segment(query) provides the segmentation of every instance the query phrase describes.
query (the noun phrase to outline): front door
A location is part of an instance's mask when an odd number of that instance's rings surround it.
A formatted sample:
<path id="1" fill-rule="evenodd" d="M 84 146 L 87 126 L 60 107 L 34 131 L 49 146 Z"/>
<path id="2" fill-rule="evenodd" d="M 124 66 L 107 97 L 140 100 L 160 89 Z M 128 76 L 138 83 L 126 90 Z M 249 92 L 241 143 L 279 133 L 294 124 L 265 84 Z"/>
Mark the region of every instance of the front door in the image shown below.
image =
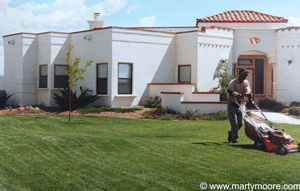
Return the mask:
<path id="1" fill-rule="evenodd" d="M 272 87 L 273 79 L 273 69 L 271 64 L 268 64 L 268 60 L 267 56 L 263 55 L 241 55 L 238 59 L 238 63 L 236 63 L 236 77 L 240 68 L 246 68 L 249 70 L 249 74 L 247 78 L 250 84 L 254 98 L 255 102 L 259 103 L 258 102 L 263 99 L 272 99 L 273 95 Z"/>

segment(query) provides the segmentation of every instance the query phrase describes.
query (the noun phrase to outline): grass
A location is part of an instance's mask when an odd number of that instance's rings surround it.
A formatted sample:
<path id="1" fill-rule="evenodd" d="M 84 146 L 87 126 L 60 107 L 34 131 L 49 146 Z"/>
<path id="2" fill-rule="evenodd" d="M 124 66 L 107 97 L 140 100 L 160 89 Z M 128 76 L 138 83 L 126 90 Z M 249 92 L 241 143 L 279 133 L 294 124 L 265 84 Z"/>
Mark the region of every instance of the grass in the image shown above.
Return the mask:
<path id="1" fill-rule="evenodd" d="M 0 190 L 73 190 L 193 190 L 200 190 L 199 186 L 201 182 L 211 183 L 244 184 L 299 184 L 299 153 L 282 156 L 252 149 L 252 141 L 245 136 L 244 129 L 240 129 L 240 142 L 236 144 L 230 144 L 226 142 L 229 125 L 228 121 L 168 121 L 124 119 L 87 116 L 73 116 L 70 124 L 67 116 L 47 115 L 30 116 L 16 115 L 0 116 Z M 300 133 L 299 126 L 289 125 L 276 125 L 279 129 L 283 128 L 297 140 L 300 140 Z"/>
<path id="2" fill-rule="evenodd" d="M 125 113 L 133 112 L 141 110 L 140 108 L 107 108 L 103 107 L 101 108 L 89 107 L 85 107 L 83 108 L 79 108 L 78 111 L 83 114 L 92 113 L 110 112 Z"/>

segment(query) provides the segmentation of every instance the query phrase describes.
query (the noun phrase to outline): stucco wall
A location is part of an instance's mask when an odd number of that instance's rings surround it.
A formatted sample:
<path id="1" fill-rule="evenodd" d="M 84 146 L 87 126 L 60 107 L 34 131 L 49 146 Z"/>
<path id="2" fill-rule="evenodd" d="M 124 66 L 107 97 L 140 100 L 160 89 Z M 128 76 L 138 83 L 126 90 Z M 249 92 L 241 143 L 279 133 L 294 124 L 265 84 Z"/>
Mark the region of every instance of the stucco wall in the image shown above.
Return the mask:
<path id="1" fill-rule="evenodd" d="M 220 60 L 226 58 L 230 64 L 232 61 L 232 54 L 233 34 L 233 30 L 211 29 L 206 31 L 206 33 L 198 33 L 198 69 L 197 90 L 207 92 L 218 85 L 218 80 L 216 77 L 219 71 L 218 68 L 221 64 Z"/>
<path id="2" fill-rule="evenodd" d="M 24 76 L 24 72 L 28 69 L 24 69 L 23 62 L 23 56 L 25 56 L 29 59 L 33 58 L 31 54 L 32 54 L 31 50 L 27 52 L 30 46 L 33 41 L 32 39 L 35 35 L 18 34 L 18 35 L 11 36 L 4 38 L 4 69 L 5 73 L 4 74 L 3 89 L 9 94 L 15 94 L 8 100 L 8 104 L 13 105 L 18 105 L 21 103 L 25 103 L 24 96 L 23 98 L 25 92 L 23 92 L 24 88 L 31 85 L 32 81 L 27 84 L 24 83 L 28 83 L 23 80 Z M 16 42 L 13 44 L 8 44 L 8 41 L 14 41 Z M 27 36 L 30 40 L 23 42 L 23 41 Z M 23 48 L 23 43 L 27 44 Z M 26 75 L 27 79 L 31 77 Z M 28 61 L 26 65 L 29 65 Z"/>
<path id="3" fill-rule="evenodd" d="M 187 33 L 177 34 L 176 37 L 176 52 L 177 64 L 175 69 L 176 75 L 175 74 L 176 80 L 177 83 L 178 81 L 178 65 L 191 65 L 191 83 L 197 83 L 198 75 L 197 76 L 198 66 L 198 55 L 197 57 L 198 51 L 198 47 L 197 38 L 198 32 L 193 32 L 191 33 Z"/>
<path id="4" fill-rule="evenodd" d="M 299 73 L 300 69 L 300 59 L 299 55 L 300 49 L 300 40 L 299 38 L 300 34 L 300 30 L 290 29 L 292 30 L 285 29 L 287 30 L 278 30 L 277 35 L 277 49 L 278 47 L 277 55 L 276 76 L 274 89 L 277 100 L 284 103 L 288 105 L 291 101 L 296 101 L 300 102 L 300 89 L 299 87 L 300 77 Z M 288 65 L 287 56 L 290 55 L 293 57 L 292 63 Z"/>
<path id="5" fill-rule="evenodd" d="M 68 34 L 53 33 L 49 33 L 39 34 L 38 36 L 37 59 L 37 64 L 35 77 L 37 81 L 36 90 L 36 104 L 44 104 L 48 106 L 55 106 L 54 99 L 53 101 L 52 96 L 54 85 L 54 65 L 59 64 L 59 65 L 66 64 L 64 58 L 69 47 L 70 42 Z M 38 88 L 39 86 L 38 82 L 39 78 L 39 65 L 48 65 L 48 77 L 47 88 Z"/>
<path id="6" fill-rule="evenodd" d="M 93 63 L 87 69 L 86 73 L 84 73 L 85 80 L 78 82 L 76 88 L 78 92 L 81 85 L 84 89 L 88 89 L 92 91 L 91 94 L 97 94 L 96 86 L 97 87 L 96 83 L 97 79 L 96 73 L 97 69 L 97 64 L 102 63 L 108 63 L 108 95 L 101 95 L 97 101 L 91 105 L 110 106 L 111 98 L 111 85 L 112 57 L 111 29 L 104 29 L 102 30 L 92 31 L 73 34 L 71 36 L 71 43 L 74 47 L 71 54 L 73 59 L 76 57 L 81 57 L 82 61 L 80 68 L 83 68 L 88 60 L 93 60 Z M 93 38 L 90 41 L 83 38 L 89 35 Z"/>
<path id="7" fill-rule="evenodd" d="M 267 54 L 270 60 L 269 62 L 272 63 L 276 63 L 276 49 L 277 45 L 276 38 L 276 34 L 275 30 L 260 30 L 256 29 L 258 30 L 234 30 L 233 57 L 234 58 L 233 62 L 236 63 L 239 56 L 239 55 L 248 51 L 252 51 L 254 50 L 263 52 Z M 260 42 L 257 44 L 251 44 L 248 42 L 251 37 L 256 37 L 260 39 Z"/>
<path id="8" fill-rule="evenodd" d="M 127 105 L 130 101 L 132 105 L 142 104 L 144 99 L 148 95 L 147 88 L 148 83 L 157 83 L 162 82 L 166 83 L 171 82 L 175 82 L 175 63 L 176 59 L 175 54 L 175 41 L 174 34 L 146 32 L 135 31 L 129 30 L 113 29 L 112 34 L 112 69 L 112 106 L 116 106 L 121 105 L 122 99 L 127 100 Z M 132 96 L 137 96 L 128 102 L 128 95 L 118 95 L 118 62 L 133 63 L 133 89 Z"/>

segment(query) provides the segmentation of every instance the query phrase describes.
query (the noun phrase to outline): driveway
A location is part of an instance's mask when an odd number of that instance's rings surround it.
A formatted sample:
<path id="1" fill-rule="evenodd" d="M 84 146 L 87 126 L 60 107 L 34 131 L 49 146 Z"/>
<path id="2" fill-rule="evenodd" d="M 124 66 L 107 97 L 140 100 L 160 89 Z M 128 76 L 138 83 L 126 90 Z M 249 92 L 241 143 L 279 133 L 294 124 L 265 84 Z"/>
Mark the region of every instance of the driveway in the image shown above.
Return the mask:
<path id="1" fill-rule="evenodd" d="M 266 116 L 269 121 L 276 123 L 284 123 L 289 124 L 300 125 L 300 120 L 294 118 L 283 114 L 269 111 L 263 111 L 264 115 Z M 251 113 L 260 117 L 264 118 L 262 114 L 259 111 L 255 110 L 251 110 Z"/>

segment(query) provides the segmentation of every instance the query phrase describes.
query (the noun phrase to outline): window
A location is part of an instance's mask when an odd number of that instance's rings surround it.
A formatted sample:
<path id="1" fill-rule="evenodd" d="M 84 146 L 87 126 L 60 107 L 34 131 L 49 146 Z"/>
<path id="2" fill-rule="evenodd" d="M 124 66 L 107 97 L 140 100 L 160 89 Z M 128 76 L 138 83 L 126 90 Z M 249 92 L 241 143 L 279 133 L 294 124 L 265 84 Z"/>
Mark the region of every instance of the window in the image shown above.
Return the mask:
<path id="1" fill-rule="evenodd" d="M 97 94 L 107 94 L 107 85 L 108 81 L 107 83 L 108 73 L 108 66 L 105 62 L 105 64 L 97 64 Z"/>
<path id="2" fill-rule="evenodd" d="M 238 65 L 252 65 L 252 59 L 239 59 L 238 61 Z"/>
<path id="3" fill-rule="evenodd" d="M 48 80 L 47 81 L 48 75 L 48 66 L 46 65 L 43 65 L 39 66 L 39 88 L 47 88 L 47 84 Z"/>
<path id="4" fill-rule="evenodd" d="M 255 59 L 255 94 L 263 94 L 264 92 L 264 60 L 262 59 Z"/>
<path id="5" fill-rule="evenodd" d="M 181 83 L 190 83 L 191 81 L 191 66 L 189 65 L 180 65 L 182 66 L 178 66 L 178 82 Z"/>
<path id="6" fill-rule="evenodd" d="M 68 68 L 68 66 L 66 65 L 55 65 L 54 68 L 54 88 L 68 88 L 69 86 L 68 82 L 69 78 L 68 75 L 65 74 L 65 72 Z"/>
<path id="7" fill-rule="evenodd" d="M 120 63 L 119 62 L 118 69 L 119 73 L 118 80 L 118 94 L 132 94 L 132 64 Z"/>

